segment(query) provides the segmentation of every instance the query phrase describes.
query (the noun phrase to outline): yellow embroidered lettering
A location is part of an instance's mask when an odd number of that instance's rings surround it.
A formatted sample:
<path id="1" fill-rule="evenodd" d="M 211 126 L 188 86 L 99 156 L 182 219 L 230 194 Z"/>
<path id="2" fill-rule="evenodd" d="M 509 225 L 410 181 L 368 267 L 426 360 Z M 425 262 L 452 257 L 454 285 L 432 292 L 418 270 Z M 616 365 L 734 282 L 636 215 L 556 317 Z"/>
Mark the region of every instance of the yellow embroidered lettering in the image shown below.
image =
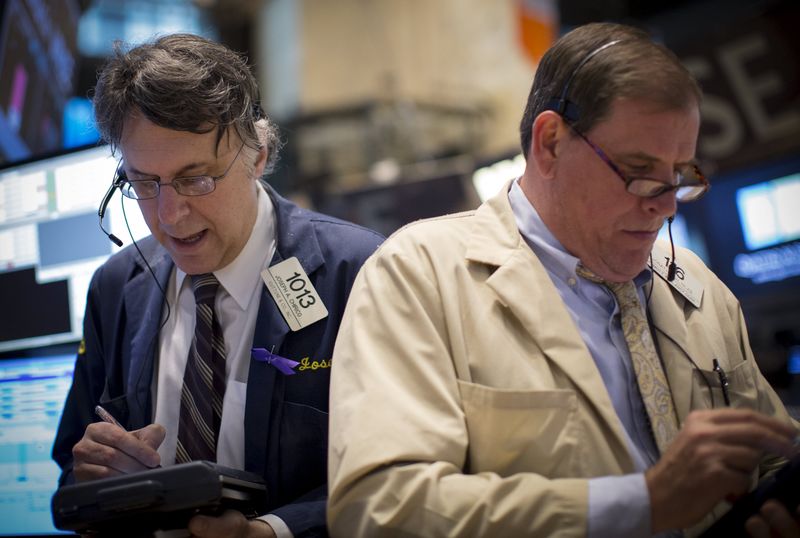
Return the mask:
<path id="1" fill-rule="evenodd" d="M 330 368 L 332 360 L 311 361 L 310 357 L 305 357 L 300 360 L 300 364 L 297 368 L 298 371 L 310 370 L 314 371 L 320 369 Z"/>

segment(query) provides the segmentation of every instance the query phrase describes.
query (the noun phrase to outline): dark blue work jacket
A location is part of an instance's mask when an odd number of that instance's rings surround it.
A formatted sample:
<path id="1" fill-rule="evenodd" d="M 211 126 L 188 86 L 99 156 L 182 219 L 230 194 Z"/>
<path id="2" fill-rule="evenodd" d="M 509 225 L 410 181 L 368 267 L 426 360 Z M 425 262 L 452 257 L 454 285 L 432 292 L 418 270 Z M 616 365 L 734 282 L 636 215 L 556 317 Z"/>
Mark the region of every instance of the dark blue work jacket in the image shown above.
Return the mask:
<path id="1" fill-rule="evenodd" d="M 328 367 L 301 370 L 288 377 L 267 363 L 250 360 L 245 411 L 245 469 L 265 477 L 270 501 L 269 511 L 285 521 L 296 537 L 325 535 L 325 517 L 327 457 L 328 391 L 332 350 L 350 288 L 360 267 L 383 239 L 379 234 L 344 221 L 302 209 L 267 188 L 277 215 L 277 248 L 270 265 L 296 256 L 329 312 L 328 317 L 292 333 L 265 286 L 262 290 L 252 347 L 265 348 L 292 360 L 326 361 Z M 155 283 L 156 278 L 164 290 L 174 266 L 168 254 L 151 235 L 138 243 L 154 272 L 155 280 L 132 245 L 113 256 L 94 274 L 89 291 L 84 324 L 84 343 L 77 358 L 73 380 L 54 445 L 53 457 L 62 469 L 60 485 L 72 482 L 72 447 L 81 439 L 88 424 L 98 420 L 93 411 L 96 404 L 102 404 L 130 431 L 152 423 L 153 407 L 151 386 L 159 338 L 158 332 L 165 298 Z"/>

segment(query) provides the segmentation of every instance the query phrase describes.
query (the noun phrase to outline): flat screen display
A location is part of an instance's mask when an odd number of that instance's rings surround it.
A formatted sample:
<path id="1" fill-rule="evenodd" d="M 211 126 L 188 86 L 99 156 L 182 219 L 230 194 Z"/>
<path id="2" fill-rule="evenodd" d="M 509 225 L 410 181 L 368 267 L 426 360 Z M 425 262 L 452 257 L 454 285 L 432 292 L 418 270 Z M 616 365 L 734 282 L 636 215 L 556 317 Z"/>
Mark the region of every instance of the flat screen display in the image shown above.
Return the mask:
<path id="1" fill-rule="evenodd" d="M 679 205 L 679 211 L 685 215 L 691 228 L 702 231 L 708 250 L 710 266 L 726 285 L 742 300 L 756 299 L 763 303 L 777 300 L 782 301 L 791 297 L 800 298 L 800 155 L 712 178 L 712 188 L 699 202 Z"/>
<path id="2" fill-rule="evenodd" d="M 0 536 L 37 536 L 58 534 L 52 523 L 50 501 L 57 486 L 60 470 L 51 457 L 52 446 L 64 404 L 72 379 L 75 355 L 54 355 L 0 359 Z"/>
<path id="3" fill-rule="evenodd" d="M 800 172 L 786 176 L 766 181 L 737 189 L 736 195 L 737 205 L 746 247 L 751 251 L 800 239 Z"/>
<path id="4" fill-rule="evenodd" d="M 112 180 L 117 162 L 106 145 L 83 149 L 48 158 L 0 169 L 0 293 L 4 302 L 14 307 L 0 309 L 0 352 L 80 340 L 87 291 L 92 274 L 117 249 L 99 229 L 98 206 Z M 108 208 L 104 222 L 107 229 L 129 245 L 131 236 L 138 239 L 150 234 L 135 201 L 125 199 L 117 192 Z"/>

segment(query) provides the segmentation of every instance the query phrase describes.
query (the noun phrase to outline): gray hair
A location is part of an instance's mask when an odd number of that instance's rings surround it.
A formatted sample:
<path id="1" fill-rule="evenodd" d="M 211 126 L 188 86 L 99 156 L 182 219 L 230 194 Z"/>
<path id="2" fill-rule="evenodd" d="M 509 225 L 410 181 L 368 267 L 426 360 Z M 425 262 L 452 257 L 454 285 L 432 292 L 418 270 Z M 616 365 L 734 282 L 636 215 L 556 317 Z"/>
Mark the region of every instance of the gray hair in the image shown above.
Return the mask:
<path id="1" fill-rule="evenodd" d="M 113 152 L 120 144 L 125 121 L 131 114 L 140 113 L 150 121 L 163 128 L 201 134 L 217 130 L 217 145 L 231 127 L 249 149 L 257 151 L 265 146 L 268 152 L 267 172 L 271 170 L 276 161 L 280 143 L 277 127 L 261 113 L 257 83 L 248 66 L 246 58 L 225 46 L 202 37 L 189 34 L 174 34 L 161 37 L 152 42 L 139 45 L 125 51 L 121 42 L 115 42 L 114 55 L 101 70 L 95 87 L 93 101 L 96 124 L 103 139 L 110 144 Z"/>

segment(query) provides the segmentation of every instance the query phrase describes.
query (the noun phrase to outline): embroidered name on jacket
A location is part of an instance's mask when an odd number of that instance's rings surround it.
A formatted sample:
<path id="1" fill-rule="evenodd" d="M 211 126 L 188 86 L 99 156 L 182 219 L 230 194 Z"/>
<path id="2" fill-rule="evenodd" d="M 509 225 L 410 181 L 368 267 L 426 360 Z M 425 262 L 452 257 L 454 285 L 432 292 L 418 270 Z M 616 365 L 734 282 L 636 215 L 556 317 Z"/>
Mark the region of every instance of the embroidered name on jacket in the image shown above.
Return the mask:
<path id="1" fill-rule="evenodd" d="M 300 360 L 300 365 L 297 367 L 297 371 L 311 370 L 326 369 L 331 367 L 332 360 L 318 360 L 311 361 L 309 357 L 306 357 Z"/>

